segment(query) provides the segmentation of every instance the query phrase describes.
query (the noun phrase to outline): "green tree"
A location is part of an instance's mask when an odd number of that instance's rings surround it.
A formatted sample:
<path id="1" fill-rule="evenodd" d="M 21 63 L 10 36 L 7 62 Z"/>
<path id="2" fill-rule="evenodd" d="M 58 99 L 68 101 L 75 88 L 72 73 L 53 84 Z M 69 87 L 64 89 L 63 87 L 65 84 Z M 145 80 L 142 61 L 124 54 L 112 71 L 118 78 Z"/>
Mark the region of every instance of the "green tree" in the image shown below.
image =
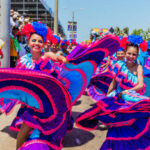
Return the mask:
<path id="1" fill-rule="evenodd" d="M 143 37 L 144 33 L 144 30 L 142 29 L 134 29 L 132 33 L 132 35 L 135 34 L 133 35 L 138 35 Z"/>
<path id="2" fill-rule="evenodd" d="M 142 29 L 134 29 L 132 33 L 132 34 L 142 36 L 144 40 L 149 41 L 150 39 L 150 28 L 149 28 L 145 31 Z"/>
<path id="3" fill-rule="evenodd" d="M 143 39 L 147 41 L 148 37 L 148 31 L 144 31 L 143 35 Z"/>
<path id="4" fill-rule="evenodd" d="M 146 40 L 149 41 L 150 41 L 150 28 L 148 28 L 146 32 Z"/>
<path id="5" fill-rule="evenodd" d="M 114 31 L 115 34 L 119 36 L 120 34 L 120 28 L 118 27 L 116 27 Z"/>
<path id="6" fill-rule="evenodd" d="M 130 28 L 126 27 L 123 29 L 123 33 L 127 36 L 129 35 L 129 29 Z"/>

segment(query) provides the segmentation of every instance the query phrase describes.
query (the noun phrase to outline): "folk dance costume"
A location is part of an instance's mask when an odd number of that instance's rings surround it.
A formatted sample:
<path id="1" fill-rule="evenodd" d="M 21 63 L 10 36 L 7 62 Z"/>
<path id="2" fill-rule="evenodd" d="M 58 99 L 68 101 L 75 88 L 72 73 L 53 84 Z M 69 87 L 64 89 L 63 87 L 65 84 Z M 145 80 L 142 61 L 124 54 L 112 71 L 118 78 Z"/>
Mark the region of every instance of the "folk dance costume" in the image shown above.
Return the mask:
<path id="1" fill-rule="evenodd" d="M 99 67 L 97 68 L 96 73 L 95 72 L 91 79 L 89 85 L 87 89 L 88 96 L 95 102 L 96 102 L 105 97 L 107 93 L 109 86 L 112 81 L 113 77 L 112 72 L 114 67 L 117 62 L 117 58 L 113 56 L 113 58 L 111 55 L 109 62 L 109 66 L 106 68 L 104 69 L 100 66 L 102 65 L 106 63 L 107 63 L 108 59 L 109 58 L 104 58 L 104 59 L 101 63 Z M 124 51 L 124 49 L 123 48 L 119 48 L 118 51 Z"/>
<path id="2" fill-rule="evenodd" d="M 148 47 L 147 51 L 145 48 L 144 52 L 141 48 L 139 52 L 138 62 L 141 66 L 142 64 L 143 69 L 144 81 L 146 85 L 146 95 L 150 96 L 148 90 L 149 92 L 149 88 L 150 84 L 149 85 L 150 81 L 150 50 L 149 52 L 150 46 L 150 41 L 147 42 Z"/>
<path id="3" fill-rule="evenodd" d="M 98 121 L 101 121 L 104 125 L 108 126 L 108 131 L 106 139 L 100 149 L 103 150 L 109 149 L 110 150 L 136 150 L 138 149 L 143 150 L 150 149 L 150 98 L 143 95 L 144 89 L 137 92 L 133 90 L 127 91 L 138 84 L 138 77 L 129 70 L 126 65 L 125 61 L 120 61 L 115 64 L 113 71 L 114 75 L 114 79 L 118 82 L 115 90 L 111 92 L 108 96 L 104 98 L 99 100 L 92 108 L 86 111 L 79 116 L 76 121 L 77 126 L 85 130 L 92 130 L 97 128 Z M 125 90 L 127 92 L 122 94 L 122 99 L 120 99 L 118 95 L 121 92 Z"/>
<path id="4" fill-rule="evenodd" d="M 144 65 L 143 70 L 144 77 L 146 77 L 150 78 L 150 57 L 148 57 Z"/>
<path id="5" fill-rule="evenodd" d="M 62 139 L 68 129 L 69 131 L 70 129 L 69 123 L 71 119 L 71 110 L 72 106 L 76 101 L 83 93 L 88 84 L 93 73 L 101 61 L 108 55 L 109 51 L 115 51 L 119 46 L 119 41 L 116 36 L 110 35 L 98 41 L 83 51 L 74 50 L 66 57 L 71 64 L 65 64 L 57 79 L 53 77 L 49 74 L 47 74 L 47 66 L 51 67 L 51 63 L 42 60 L 38 62 L 33 65 L 30 60 L 30 55 L 23 56 L 25 59 L 21 59 L 20 64 L 26 68 L 25 66 L 31 66 L 27 68 L 35 69 L 36 70 L 20 69 L 0 69 L 0 80 L 1 84 L 0 89 L 0 101 L 1 111 L 4 113 L 11 112 L 15 105 L 20 103 L 24 107 L 20 117 L 28 127 L 34 128 L 30 136 L 27 140 L 18 150 L 54 150 L 52 149 L 59 150 L 62 148 Z M 36 30 L 32 27 L 38 28 L 41 24 L 33 23 L 37 25 L 29 24 L 31 31 L 40 35 L 44 30 Z M 36 31 L 43 31 L 39 33 Z M 27 61 L 22 61 L 26 59 Z"/>
<path id="6" fill-rule="evenodd" d="M 146 42 L 148 43 L 148 50 L 144 53 L 146 53 L 146 58 L 144 62 L 142 63 L 144 64 L 143 71 L 144 77 L 146 77 L 150 78 L 150 41 Z"/>

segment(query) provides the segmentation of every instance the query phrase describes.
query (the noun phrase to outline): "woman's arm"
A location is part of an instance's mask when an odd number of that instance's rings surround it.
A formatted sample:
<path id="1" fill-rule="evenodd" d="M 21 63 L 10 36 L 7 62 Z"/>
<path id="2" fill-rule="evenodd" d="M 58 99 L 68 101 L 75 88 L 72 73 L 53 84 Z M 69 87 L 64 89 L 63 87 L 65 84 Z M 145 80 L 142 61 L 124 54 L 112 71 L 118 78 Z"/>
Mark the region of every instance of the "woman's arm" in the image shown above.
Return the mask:
<path id="1" fill-rule="evenodd" d="M 126 90 L 122 91 L 119 95 L 119 98 L 122 99 L 122 94 L 127 93 L 129 93 L 127 92 L 131 90 L 138 91 L 142 90 L 144 85 L 143 78 L 143 69 L 141 65 L 138 65 L 137 72 L 138 80 L 138 84 L 134 87 L 128 90 Z"/>
<path id="2" fill-rule="evenodd" d="M 133 90 L 137 91 L 142 90 L 144 85 L 143 78 L 143 69 L 141 65 L 138 65 L 137 69 L 138 83 L 136 86 L 128 90 Z"/>
<path id="3" fill-rule="evenodd" d="M 100 66 L 105 69 L 108 68 L 109 64 L 110 66 L 110 60 L 111 62 L 110 57 L 109 55 L 108 57 L 108 61 L 104 64 Z"/>
<path id="4" fill-rule="evenodd" d="M 144 85 L 143 78 L 143 69 L 141 65 L 138 65 L 137 69 L 138 83 L 136 86 L 128 90 L 123 91 L 119 94 L 122 95 L 123 93 L 127 93 L 129 90 L 133 90 L 138 91 L 142 90 Z"/>
<path id="5" fill-rule="evenodd" d="M 55 54 L 58 56 L 64 56 L 64 55 L 62 51 L 59 51 Z"/>
<path id="6" fill-rule="evenodd" d="M 44 53 L 44 58 L 49 58 L 53 60 L 54 61 L 64 63 L 68 63 L 68 60 L 63 56 L 58 56 L 52 52 L 48 52 Z"/>
<path id="7" fill-rule="evenodd" d="M 108 89 L 107 95 L 111 92 L 116 88 L 117 83 L 115 79 L 114 77 Z"/>

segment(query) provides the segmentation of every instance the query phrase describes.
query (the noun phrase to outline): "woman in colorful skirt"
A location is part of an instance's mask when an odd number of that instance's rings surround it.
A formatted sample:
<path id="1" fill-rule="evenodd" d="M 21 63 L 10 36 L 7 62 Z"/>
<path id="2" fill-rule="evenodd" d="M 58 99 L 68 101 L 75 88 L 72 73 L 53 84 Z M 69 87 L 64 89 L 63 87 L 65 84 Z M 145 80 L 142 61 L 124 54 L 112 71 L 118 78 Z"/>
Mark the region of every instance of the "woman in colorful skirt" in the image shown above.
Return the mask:
<path id="1" fill-rule="evenodd" d="M 139 47 L 137 44 L 141 44 L 142 40 L 139 40 L 132 36 L 128 38 L 126 44 L 126 61 L 120 61 L 116 63 L 113 69 L 114 74 L 114 78 L 109 87 L 106 98 L 100 99 L 94 107 L 81 114 L 76 120 L 77 126 L 85 130 L 89 130 L 96 129 L 99 121 L 101 121 L 104 125 L 108 126 L 108 131 L 106 139 L 100 149 L 105 150 L 137 150 L 150 149 L 150 98 L 143 95 L 144 88 L 143 77 L 143 71 L 142 67 L 135 62 L 138 57 Z"/>
<path id="2" fill-rule="evenodd" d="M 30 48 L 31 52 L 20 58 L 17 64 L 16 68 L 25 69 L 38 70 L 53 75 L 54 71 L 52 59 L 54 61 L 62 62 L 61 63 L 66 60 L 64 57 L 58 56 L 51 52 L 44 53 L 44 54 L 41 52 L 43 48 L 44 44 L 48 39 L 50 37 L 52 37 L 52 31 L 46 27 L 46 25 L 36 22 L 31 23 L 33 24 L 29 24 L 25 25 L 22 31 L 27 37 L 28 41 L 28 45 Z M 19 148 L 26 140 L 29 135 L 29 131 L 30 132 L 32 128 L 28 126 L 24 123 L 22 118 L 23 114 L 27 109 L 23 104 L 21 108 L 19 111 L 17 116 L 13 122 L 11 127 L 10 128 L 14 130 L 19 131 L 17 138 L 17 148 Z M 37 129 L 36 132 L 37 134 Z M 40 133 L 39 131 L 38 134 Z"/>

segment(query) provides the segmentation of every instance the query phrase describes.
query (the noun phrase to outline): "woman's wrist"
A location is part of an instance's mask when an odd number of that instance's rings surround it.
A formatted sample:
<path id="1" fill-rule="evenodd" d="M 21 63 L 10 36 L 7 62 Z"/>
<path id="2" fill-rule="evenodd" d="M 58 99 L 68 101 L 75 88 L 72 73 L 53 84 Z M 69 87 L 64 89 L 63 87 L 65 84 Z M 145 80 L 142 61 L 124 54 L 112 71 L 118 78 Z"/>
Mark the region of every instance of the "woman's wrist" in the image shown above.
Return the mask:
<path id="1" fill-rule="evenodd" d="M 125 90 L 124 93 L 128 93 L 129 91 L 130 90 Z"/>

